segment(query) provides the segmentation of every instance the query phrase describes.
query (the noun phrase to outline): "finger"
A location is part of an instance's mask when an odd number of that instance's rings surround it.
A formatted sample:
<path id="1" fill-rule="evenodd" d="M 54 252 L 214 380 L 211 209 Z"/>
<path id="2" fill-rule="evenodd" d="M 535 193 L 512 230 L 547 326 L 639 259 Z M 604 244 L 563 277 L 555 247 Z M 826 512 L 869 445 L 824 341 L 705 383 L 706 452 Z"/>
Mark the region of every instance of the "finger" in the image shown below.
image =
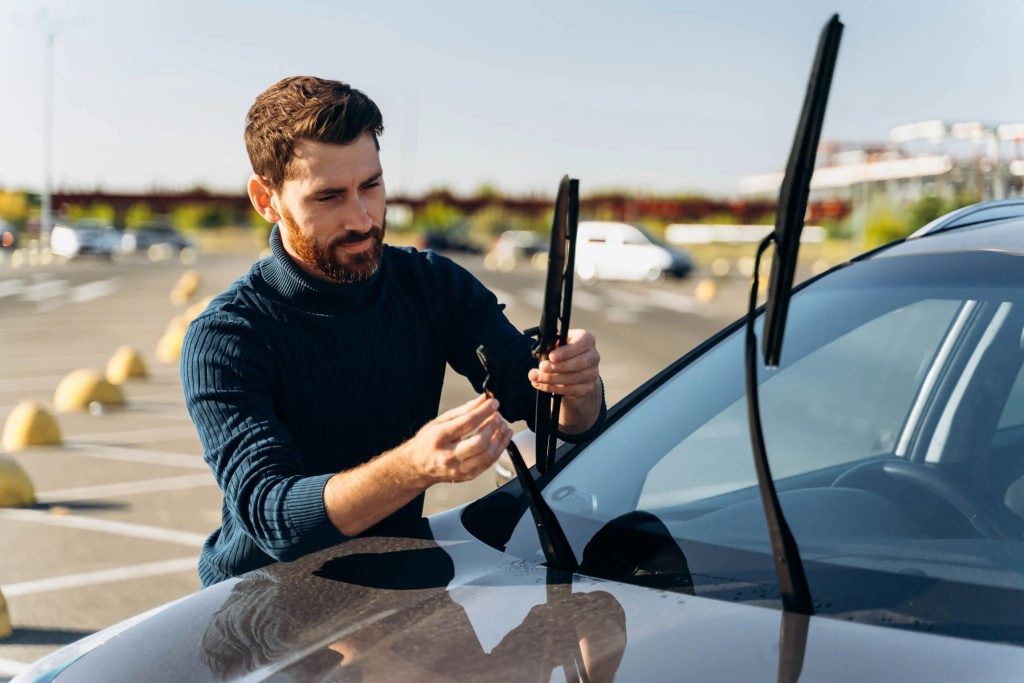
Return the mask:
<path id="1" fill-rule="evenodd" d="M 477 476 L 492 465 L 500 456 L 507 446 L 512 436 L 512 430 L 505 425 L 503 428 L 496 431 L 486 449 L 479 453 L 459 463 L 460 473 L 472 477 Z"/>
<path id="2" fill-rule="evenodd" d="M 600 356 L 596 349 L 591 349 L 570 359 L 561 361 L 543 360 L 539 363 L 538 369 L 542 372 L 575 372 L 598 367 L 600 360 Z"/>
<path id="3" fill-rule="evenodd" d="M 472 400 L 464 404 L 451 409 L 439 415 L 435 420 L 437 422 L 443 422 L 448 421 L 465 414 L 471 411 L 483 402 L 488 398 L 485 394 L 481 394 Z"/>
<path id="4" fill-rule="evenodd" d="M 455 447 L 453 451 L 454 457 L 459 461 L 463 461 L 476 455 L 485 450 L 493 437 L 500 427 L 498 424 L 492 422 L 484 425 L 474 434 L 459 442 Z"/>
<path id="5" fill-rule="evenodd" d="M 556 348 L 549 353 L 548 359 L 554 362 L 562 362 L 586 352 L 596 347 L 596 341 L 593 335 L 585 330 L 569 330 L 566 344 Z"/>
<path id="6" fill-rule="evenodd" d="M 466 413 L 455 417 L 439 425 L 443 438 L 447 440 L 459 440 L 477 430 L 486 420 L 497 412 L 499 402 L 495 399 L 487 399 Z"/>
<path id="7" fill-rule="evenodd" d="M 570 398 L 583 398 L 588 396 L 594 391 L 594 384 L 568 385 L 558 384 L 534 383 L 533 385 L 538 391 Z"/>
<path id="8" fill-rule="evenodd" d="M 579 384 L 594 384 L 599 376 L 597 369 L 590 369 L 585 371 L 566 373 L 546 373 L 534 370 L 527 374 L 533 386 L 540 384 L 570 385 Z"/>

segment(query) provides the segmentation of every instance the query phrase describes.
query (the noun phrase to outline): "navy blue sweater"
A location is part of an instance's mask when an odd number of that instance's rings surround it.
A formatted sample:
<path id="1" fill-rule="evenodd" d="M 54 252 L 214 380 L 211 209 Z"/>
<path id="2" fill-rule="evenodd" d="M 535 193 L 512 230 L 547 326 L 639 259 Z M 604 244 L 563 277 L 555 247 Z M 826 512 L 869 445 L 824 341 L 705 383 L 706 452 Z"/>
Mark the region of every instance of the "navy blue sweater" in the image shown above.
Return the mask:
<path id="1" fill-rule="evenodd" d="M 474 351 L 481 343 L 487 347 L 495 373 L 492 385 L 507 421 L 533 420 L 534 393 L 526 374 L 537 363 L 531 356 L 532 341 L 510 325 L 494 295 L 466 270 L 438 254 L 385 246 L 380 269 L 367 281 L 356 284 L 335 284 L 310 277 L 290 260 L 275 228 L 271 235 L 272 255 L 258 262 L 212 302 L 188 329 L 182 352 L 181 375 L 188 410 L 198 430 L 206 459 L 224 494 L 221 525 L 202 547 L 198 571 L 205 586 L 282 559 L 286 561 L 345 540 L 327 517 L 322 496 L 328 479 L 402 443 L 437 415 L 446 362 L 481 391 L 483 373 Z M 422 494 L 366 533 L 379 532 L 422 515 Z"/>

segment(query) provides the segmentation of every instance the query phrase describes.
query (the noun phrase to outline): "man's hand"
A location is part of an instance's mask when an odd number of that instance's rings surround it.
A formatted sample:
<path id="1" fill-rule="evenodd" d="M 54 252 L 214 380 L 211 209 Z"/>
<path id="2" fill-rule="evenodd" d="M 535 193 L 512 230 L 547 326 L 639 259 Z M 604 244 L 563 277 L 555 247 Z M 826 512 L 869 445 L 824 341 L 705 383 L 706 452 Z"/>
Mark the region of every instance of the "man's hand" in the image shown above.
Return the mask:
<path id="1" fill-rule="evenodd" d="M 596 339 L 588 331 L 580 329 L 572 329 L 568 332 L 566 344 L 551 351 L 547 360 L 540 361 L 539 368 L 529 371 L 529 378 L 534 388 L 543 392 L 560 395 L 569 399 L 580 399 L 588 396 L 598 387 L 600 356 L 596 348 Z"/>
<path id="2" fill-rule="evenodd" d="M 512 436 L 512 430 L 505 422 L 498 411 L 498 401 L 482 396 L 444 413 L 422 427 L 415 436 L 401 446 L 413 470 L 421 476 L 424 487 L 441 482 L 459 482 L 473 480 L 494 463 L 507 446 Z"/>
<path id="3" fill-rule="evenodd" d="M 536 390 L 563 396 L 559 423 L 560 429 L 565 433 L 581 433 L 592 427 L 599 415 L 602 395 L 599 371 L 600 356 L 596 348 L 596 339 L 588 331 L 580 329 L 570 329 L 567 336 L 567 343 L 551 351 L 547 359 L 541 361 L 538 368 L 529 371 L 529 379 Z"/>

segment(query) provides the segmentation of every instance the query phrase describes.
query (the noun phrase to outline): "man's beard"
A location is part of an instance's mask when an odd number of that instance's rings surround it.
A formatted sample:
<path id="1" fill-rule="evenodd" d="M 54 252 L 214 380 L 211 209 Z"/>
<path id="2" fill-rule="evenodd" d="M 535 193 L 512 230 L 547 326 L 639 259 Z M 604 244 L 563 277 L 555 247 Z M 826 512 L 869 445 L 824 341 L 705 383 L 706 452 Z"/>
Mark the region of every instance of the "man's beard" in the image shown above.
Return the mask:
<path id="1" fill-rule="evenodd" d="M 325 245 L 321 245 L 312 238 L 303 234 L 291 213 L 284 209 L 281 215 L 283 225 L 288 233 L 290 241 L 299 259 L 325 277 L 340 283 L 356 283 L 369 279 L 379 267 L 383 250 L 383 240 L 386 229 L 386 215 L 382 220 L 382 224 L 364 232 L 347 231 L 344 235 L 332 239 Z M 343 245 L 356 243 L 368 238 L 372 240 L 371 247 L 361 252 L 350 254 L 339 248 Z"/>

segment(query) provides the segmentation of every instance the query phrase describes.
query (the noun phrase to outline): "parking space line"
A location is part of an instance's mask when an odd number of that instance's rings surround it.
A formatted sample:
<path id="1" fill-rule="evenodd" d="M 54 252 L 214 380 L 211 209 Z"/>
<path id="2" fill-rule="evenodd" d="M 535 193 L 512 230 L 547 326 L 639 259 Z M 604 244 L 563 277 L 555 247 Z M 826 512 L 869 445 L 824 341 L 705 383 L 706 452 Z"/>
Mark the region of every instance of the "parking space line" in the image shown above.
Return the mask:
<path id="1" fill-rule="evenodd" d="M 47 504 L 60 502 L 90 500 L 145 493 L 179 490 L 209 486 L 215 486 L 216 482 L 210 474 L 192 474 L 95 486 L 88 486 L 49 491 L 35 494 L 38 502 Z"/>
<path id="2" fill-rule="evenodd" d="M 141 539 L 171 543 L 193 547 L 201 547 L 206 539 L 206 535 L 145 525 L 72 515 L 56 515 L 45 511 L 9 508 L 1 508 L 0 519 L 29 522 L 119 535 Z"/>
<path id="3" fill-rule="evenodd" d="M 28 668 L 29 664 L 3 658 L 0 658 L 0 675 L 5 676 L 16 676 L 24 670 Z"/>
<path id="4" fill-rule="evenodd" d="M 77 443 L 66 445 L 65 452 L 78 456 L 125 461 L 138 463 L 155 464 L 205 470 L 209 469 L 201 456 L 195 455 L 95 444 Z"/>
<path id="5" fill-rule="evenodd" d="M 71 588 L 76 588 L 133 579 L 188 571 L 197 572 L 197 557 L 188 557 L 169 560 L 54 577 L 6 585 L 1 588 L 7 598 Z"/>
<path id="6" fill-rule="evenodd" d="M 107 441 L 127 443 L 150 441 L 158 441 L 166 439 L 175 439 L 192 437 L 196 435 L 196 431 L 193 425 L 183 426 L 177 426 L 159 427 L 140 430 L 130 430 L 83 434 L 78 437 L 92 441 Z"/>

